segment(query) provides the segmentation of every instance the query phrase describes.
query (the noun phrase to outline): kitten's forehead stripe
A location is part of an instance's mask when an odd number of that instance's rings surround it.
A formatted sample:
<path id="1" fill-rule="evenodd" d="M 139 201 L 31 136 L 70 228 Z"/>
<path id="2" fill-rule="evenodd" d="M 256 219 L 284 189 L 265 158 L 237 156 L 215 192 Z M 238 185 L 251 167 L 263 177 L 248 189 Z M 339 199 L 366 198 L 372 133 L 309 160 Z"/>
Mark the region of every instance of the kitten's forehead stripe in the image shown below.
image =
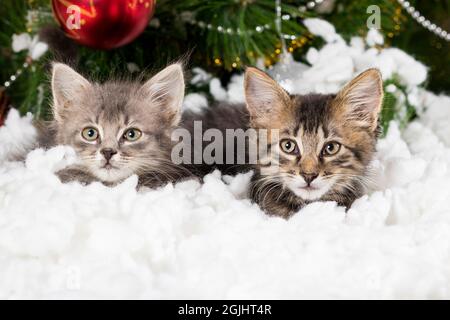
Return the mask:
<path id="1" fill-rule="evenodd" d="M 334 97 L 334 95 L 329 95 L 311 94 L 304 96 L 297 96 L 294 98 L 292 100 L 294 104 L 297 127 L 303 125 L 305 131 L 311 133 L 317 133 L 318 128 L 320 125 L 324 126 L 327 121 L 329 117 L 330 112 L 329 111 L 330 103 Z"/>
<path id="2" fill-rule="evenodd" d="M 330 135 L 330 133 L 328 129 L 328 125 L 324 125 L 321 127 L 324 139 L 327 139 Z"/>

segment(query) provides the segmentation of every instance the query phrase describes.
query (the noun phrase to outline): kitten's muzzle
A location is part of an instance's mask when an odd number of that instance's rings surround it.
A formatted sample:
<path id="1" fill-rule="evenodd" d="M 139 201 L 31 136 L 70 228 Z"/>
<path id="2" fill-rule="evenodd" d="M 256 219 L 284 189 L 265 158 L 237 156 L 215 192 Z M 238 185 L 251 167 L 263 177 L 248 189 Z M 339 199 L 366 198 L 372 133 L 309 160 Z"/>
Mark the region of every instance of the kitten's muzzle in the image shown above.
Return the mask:
<path id="1" fill-rule="evenodd" d="M 318 174 L 316 173 L 301 173 L 301 175 L 307 184 L 307 186 L 311 186 L 310 185 L 318 176 Z"/>
<path id="2" fill-rule="evenodd" d="M 110 148 L 105 148 L 99 151 L 103 155 L 107 162 L 107 164 L 116 153 L 117 155 L 117 150 Z"/>

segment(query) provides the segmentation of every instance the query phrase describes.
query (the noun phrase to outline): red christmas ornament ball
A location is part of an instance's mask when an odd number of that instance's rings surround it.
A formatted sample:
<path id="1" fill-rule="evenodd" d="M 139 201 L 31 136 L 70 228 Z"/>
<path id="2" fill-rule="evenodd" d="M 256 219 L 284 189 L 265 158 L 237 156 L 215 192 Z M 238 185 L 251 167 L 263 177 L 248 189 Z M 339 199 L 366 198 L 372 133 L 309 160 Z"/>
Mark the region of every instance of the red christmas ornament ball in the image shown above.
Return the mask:
<path id="1" fill-rule="evenodd" d="M 139 36 L 146 27 L 150 19 L 154 13 L 156 0 L 52 0 L 53 13 L 56 19 L 67 35 L 69 37 L 81 44 L 99 49 L 111 49 L 119 47 L 129 43 Z"/>

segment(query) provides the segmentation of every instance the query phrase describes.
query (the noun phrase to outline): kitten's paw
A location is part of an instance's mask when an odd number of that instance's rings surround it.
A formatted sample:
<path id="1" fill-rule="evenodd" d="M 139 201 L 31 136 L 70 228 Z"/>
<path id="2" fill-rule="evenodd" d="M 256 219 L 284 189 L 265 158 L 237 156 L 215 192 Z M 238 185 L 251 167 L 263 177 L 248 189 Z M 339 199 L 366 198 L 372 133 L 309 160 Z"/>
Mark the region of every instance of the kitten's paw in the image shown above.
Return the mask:
<path id="1" fill-rule="evenodd" d="M 76 181 L 85 186 L 90 184 L 97 180 L 96 179 L 87 173 L 75 168 L 65 168 L 55 173 L 59 178 L 62 183 L 67 183 L 71 182 Z"/>

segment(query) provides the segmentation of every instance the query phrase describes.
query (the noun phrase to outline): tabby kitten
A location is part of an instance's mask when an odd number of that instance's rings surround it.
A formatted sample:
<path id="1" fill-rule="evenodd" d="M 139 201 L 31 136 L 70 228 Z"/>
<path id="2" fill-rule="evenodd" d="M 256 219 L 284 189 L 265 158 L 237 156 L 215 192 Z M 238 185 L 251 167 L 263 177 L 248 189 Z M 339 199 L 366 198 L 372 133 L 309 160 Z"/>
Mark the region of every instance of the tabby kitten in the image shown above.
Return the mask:
<path id="1" fill-rule="evenodd" d="M 315 201 L 335 201 L 341 205 L 349 207 L 355 199 L 363 195 L 368 181 L 369 164 L 373 157 L 379 130 L 378 125 L 378 118 L 383 98 L 382 80 L 379 72 L 374 69 L 369 69 L 354 79 L 337 94 L 327 94 L 290 95 L 264 72 L 254 68 L 247 68 L 245 76 L 245 87 L 246 105 L 221 104 L 210 107 L 200 114 L 189 112 L 184 113 L 182 125 L 194 135 L 193 125 L 195 121 L 201 121 L 203 132 L 209 129 L 219 130 L 223 135 L 227 129 L 253 129 L 267 132 L 267 138 L 259 141 L 247 139 L 247 150 L 233 150 L 237 152 L 244 152 L 248 160 L 248 146 L 253 143 L 258 143 L 259 150 L 267 148 L 266 156 L 259 158 L 256 164 L 226 164 L 222 162 L 210 164 L 203 163 L 191 166 L 191 171 L 201 177 L 215 169 L 219 169 L 225 174 L 234 174 L 251 170 L 255 171 L 251 182 L 249 195 L 253 202 L 257 203 L 266 213 L 288 218 L 306 204 Z M 225 147 L 221 153 L 226 154 L 231 151 Z"/>
<path id="2" fill-rule="evenodd" d="M 246 104 L 250 119 L 250 127 L 258 129 L 278 130 L 277 140 L 267 147 L 271 149 L 270 157 L 277 156 L 272 160 L 279 165 L 267 167 L 260 162 L 256 167 L 250 189 L 250 198 L 269 214 L 288 218 L 306 204 L 315 201 L 335 201 L 340 205 L 349 207 L 353 201 L 364 194 L 368 178 L 368 168 L 376 150 L 376 143 L 379 131 L 378 118 L 383 99 L 383 91 L 381 75 L 376 69 L 369 69 L 355 78 L 336 94 L 326 94 L 290 95 L 265 73 L 253 68 L 248 68 L 245 75 L 245 86 Z"/>
<path id="3" fill-rule="evenodd" d="M 185 170 L 172 164 L 170 157 L 172 143 L 170 137 L 172 130 L 177 127 L 181 117 L 181 109 L 185 88 L 182 68 L 180 64 L 170 65 L 143 84 L 137 82 L 111 81 L 102 84 L 90 82 L 66 65 L 57 63 L 53 65 L 52 80 L 53 106 L 54 120 L 41 133 L 41 146 L 66 145 L 73 147 L 79 159 L 77 163 L 57 173 L 63 182 L 76 180 L 86 184 L 97 180 L 107 185 L 114 185 L 134 174 L 139 175 L 139 185 L 154 187 L 169 181 L 175 181 L 189 174 Z"/>

